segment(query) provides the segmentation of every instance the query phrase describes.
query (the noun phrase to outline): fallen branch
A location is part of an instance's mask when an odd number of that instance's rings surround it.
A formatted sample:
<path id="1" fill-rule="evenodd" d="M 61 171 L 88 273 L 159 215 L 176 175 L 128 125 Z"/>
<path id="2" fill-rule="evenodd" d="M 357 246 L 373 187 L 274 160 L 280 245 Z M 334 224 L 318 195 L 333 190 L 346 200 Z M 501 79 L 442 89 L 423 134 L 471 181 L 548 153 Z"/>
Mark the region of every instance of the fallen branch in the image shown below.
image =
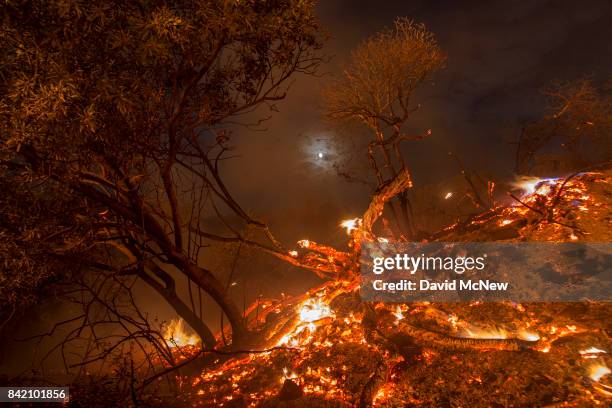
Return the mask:
<path id="1" fill-rule="evenodd" d="M 545 216 L 544 212 L 543 212 L 532 206 L 524 202 L 517 197 L 513 194 L 512 193 L 508 193 L 508 195 L 519 203 L 524 206 L 530 210 L 535 212 L 543 216 Z"/>

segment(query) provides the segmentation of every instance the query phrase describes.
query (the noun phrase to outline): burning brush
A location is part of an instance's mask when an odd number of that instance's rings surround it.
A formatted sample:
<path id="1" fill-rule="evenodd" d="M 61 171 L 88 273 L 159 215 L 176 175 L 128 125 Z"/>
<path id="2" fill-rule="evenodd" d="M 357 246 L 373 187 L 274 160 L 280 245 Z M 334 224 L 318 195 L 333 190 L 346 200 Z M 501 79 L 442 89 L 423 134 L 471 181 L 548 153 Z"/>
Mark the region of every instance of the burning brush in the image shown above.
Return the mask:
<path id="1" fill-rule="evenodd" d="M 217 366 L 203 371 L 189 386 L 191 402 L 195 405 L 209 406 L 254 407 L 295 400 L 295 406 L 375 406 L 379 407 L 422 406 L 542 406 L 566 402 L 570 406 L 604 405 L 610 403 L 609 339 L 599 325 L 610 318 L 610 305 L 590 303 L 569 305 L 497 303 L 432 304 L 425 302 L 406 304 L 365 303 L 360 300 L 358 275 L 346 273 L 298 298 L 286 298 L 265 310 L 277 314 L 258 328 L 264 336 L 264 347 L 258 352 L 219 362 Z M 606 175 L 587 173 L 568 179 L 522 180 L 520 201 L 513 207 L 496 208 L 464 228 L 470 234 L 501 228 L 515 228 L 519 236 L 556 240 L 576 231 L 592 228 L 587 221 L 598 215 L 609 213 L 605 202 L 598 201 L 598 188 L 610 190 Z M 294 255 L 300 261 L 309 260 L 311 266 L 333 270 L 355 268 L 355 255 L 304 240 L 299 243 L 300 253 Z M 344 221 L 342 225 L 352 238 L 352 251 L 358 251 L 361 239 L 379 240 L 370 230 L 375 218 L 380 215 L 381 203 L 374 203 L 363 218 Z M 471 238 L 457 226 L 446 230 L 440 240 Z"/>

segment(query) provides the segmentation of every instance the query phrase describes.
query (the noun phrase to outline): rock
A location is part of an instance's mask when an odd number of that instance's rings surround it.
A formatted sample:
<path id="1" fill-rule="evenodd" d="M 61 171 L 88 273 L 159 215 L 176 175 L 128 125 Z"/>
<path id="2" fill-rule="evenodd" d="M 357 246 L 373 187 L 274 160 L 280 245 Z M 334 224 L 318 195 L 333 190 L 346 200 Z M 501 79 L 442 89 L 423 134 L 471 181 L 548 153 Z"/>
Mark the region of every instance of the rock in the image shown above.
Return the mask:
<path id="1" fill-rule="evenodd" d="M 294 400 L 302 397 L 303 393 L 302 389 L 295 382 L 290 379 L 285 379 L 282 387 L 279 393 L 278 398 L 279 400 L 284 401 Z"/>

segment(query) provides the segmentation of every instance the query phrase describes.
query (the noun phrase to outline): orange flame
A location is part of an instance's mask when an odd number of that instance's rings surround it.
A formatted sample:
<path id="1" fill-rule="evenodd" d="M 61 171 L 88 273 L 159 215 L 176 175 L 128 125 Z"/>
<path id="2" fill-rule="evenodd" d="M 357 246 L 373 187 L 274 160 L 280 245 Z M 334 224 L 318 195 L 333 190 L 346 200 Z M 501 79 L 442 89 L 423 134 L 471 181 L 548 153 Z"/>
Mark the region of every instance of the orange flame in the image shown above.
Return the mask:
<path id="1" fill-rule="evenodd" d="M 589 348 L 584 350 L 580 350 L 579 353 L 582 357 L 587 359 L 598 358 L 597 354 L 604 354 L 607 352 L 606 351 L 599 349 L 595 347 L 591 347 Z"/>
<path id="2" fill-rule="evenodd" d="M 589 367 L 589 377 L 594 381 L 598 382 L 605 376 L 611 373 L 612 372 L 605 364 L 601 364 L 597 363 L 598 364 L 594 364 Z"/>
<path id="3" fill-rule="evenodd" d="M 333 315 L 333 311 L 320 299 L 307 299 L 302 305 L 300 312 L 300 318 L 301 322 L 313 322 Z"/>
<path id="4" fill-rule="evenodd" d="M 541 178 L 529 176 L 517 176 L 512 184 L 514 188 L 522 190 L 526 195 L 535 193 L 544 185 L 557 180 L 556 178 Z"/>
<path id="5" fill-rule="evenodd" d="M 340 226 L 345 227 L 348 235 L 349 235 L 355 230 L 358 228 L 361 222 L 361 218 L 355 218 L 353 219 L 348 219 L 341 222 Z"/>
<path id="6" fill-rule="evenodd" d="M 169 323 L 164 332 L 164 339 L 168 345 L 172 348 L 176 347 L 193 346 L 197 345 L 201 341 L 197 335 L 188 333 L 185 329 L 183 320 L 179 318 L 180 319 L 174 319 Z"/>

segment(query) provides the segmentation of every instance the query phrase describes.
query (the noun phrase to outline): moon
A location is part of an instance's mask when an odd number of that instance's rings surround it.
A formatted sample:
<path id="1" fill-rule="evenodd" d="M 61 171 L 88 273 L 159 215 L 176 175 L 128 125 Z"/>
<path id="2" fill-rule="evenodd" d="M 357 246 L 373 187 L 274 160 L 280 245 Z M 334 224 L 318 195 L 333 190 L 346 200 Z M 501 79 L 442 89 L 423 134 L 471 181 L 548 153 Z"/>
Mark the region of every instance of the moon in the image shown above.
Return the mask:
<path id="1" fill-rule="evenodd" d="M 323 132 L 313 134 L 311 135 L 307 135 L 301 149 L 303 151 L 305 163 L 310 167 L 314 167 L 320 170 L 328 170 L 333 168 L 334 161 L 337 157 L 337 153 L 333 143 L 333 135 Z"/>

